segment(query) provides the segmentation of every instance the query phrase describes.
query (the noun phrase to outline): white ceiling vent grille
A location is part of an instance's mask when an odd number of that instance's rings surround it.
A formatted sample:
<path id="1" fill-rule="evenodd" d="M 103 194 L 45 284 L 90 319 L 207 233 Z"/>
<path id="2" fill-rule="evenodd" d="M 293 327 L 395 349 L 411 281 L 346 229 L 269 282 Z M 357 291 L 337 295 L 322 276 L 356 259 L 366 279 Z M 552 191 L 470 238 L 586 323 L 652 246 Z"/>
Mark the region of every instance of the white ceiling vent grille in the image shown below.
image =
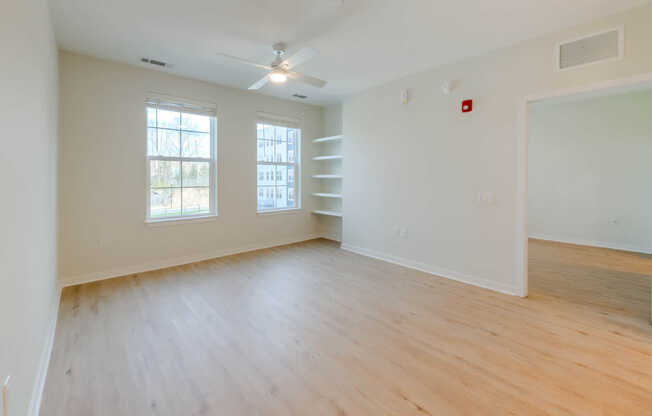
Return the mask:
<path id="1" fill-rule="evenodd" d="M 622 59 L 624 55 L 624 28 L 620 27 L 561 43 L 558 46 L 556 51 L 557 57 L 557 70 L 566 70 L 607 61 L 611 60 Z"/>

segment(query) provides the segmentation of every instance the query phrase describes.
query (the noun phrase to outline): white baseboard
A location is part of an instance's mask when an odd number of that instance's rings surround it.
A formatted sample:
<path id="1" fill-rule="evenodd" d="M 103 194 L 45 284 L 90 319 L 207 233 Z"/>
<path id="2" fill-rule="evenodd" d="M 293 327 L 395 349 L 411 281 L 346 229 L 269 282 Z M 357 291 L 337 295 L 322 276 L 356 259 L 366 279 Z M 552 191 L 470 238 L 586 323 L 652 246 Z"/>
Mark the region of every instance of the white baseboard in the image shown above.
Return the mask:
<path id="1" fill-rule="evenodd" d="M 57 290 L 56 303 L 53 314 L 50 319 L 50 323 L 48 329 L 46 342 L 41 353 L 38 369 L 27 414 L 29 416 L 37 416 L 39 415 L 42 398 L 51 356 L 54 342 L 58 317 L 59 307 L 61 299 L 61 286 Z"/>
<path id="2" fill-rule="evenodd" d="M 467 284 L 480 287 L 509 295 L 518 296 L 518 288 L 513 286 L 495 282 L 488 279 L 472 276 L 435 266 L 403 258 L 390 255 L 376 251 L 350 245 L 346 243 L 342 243 L 340 248 L 354 253 L 384 261 L 420 271 L 437 276 Z"/>
<path id="3" fill-rule="evenodd" d="M 577 245 L 611 249 L 646 254 L 652 254 L 652 249 L 620 244 L 588 240 L 561 238 L 552 235 L 534 234 L 530 234 L 528 238 L 534 239 L 555 242 Z"/>
<path id="4" fill-rule="evenodd" d="M 295 243 L 320 238 L 321 234 L 311 234 L 305 236 L 278 240 L 270 242 L 252 244 L 248 246 L 230 249 L 222 249 L 202 254 L 185 256 L 126 266 L 74 276 L 64 278 L 60 280 L 60 285 L 64 287 L 93 282 L 122 276 L 167 268 L 203 261 L 226 256 Z"/>

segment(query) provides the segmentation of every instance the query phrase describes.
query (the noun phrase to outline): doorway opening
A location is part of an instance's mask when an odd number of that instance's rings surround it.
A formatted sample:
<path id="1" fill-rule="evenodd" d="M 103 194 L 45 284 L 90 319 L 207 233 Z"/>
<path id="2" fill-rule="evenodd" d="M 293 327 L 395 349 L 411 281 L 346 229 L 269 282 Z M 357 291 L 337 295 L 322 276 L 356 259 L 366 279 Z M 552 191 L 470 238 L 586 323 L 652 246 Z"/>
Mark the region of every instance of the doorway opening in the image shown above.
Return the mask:
<path id="1" fill-rule="evenodd" d="M 577 307 L 591 308 L 602 314 L 648 323 L 650 316 L 650 277 L 652 273 L 652 176 L 652 94 L 652 75 L 615 81 L 581 89 L 558 92 L 527 98 L 523 104 L 519 178 L 519 223 L 517 227 L 517 252 L 520 257 L 517 266 L 522 277 L 521 296 L 545 296 L 555 301 L 562 300 Z"/>

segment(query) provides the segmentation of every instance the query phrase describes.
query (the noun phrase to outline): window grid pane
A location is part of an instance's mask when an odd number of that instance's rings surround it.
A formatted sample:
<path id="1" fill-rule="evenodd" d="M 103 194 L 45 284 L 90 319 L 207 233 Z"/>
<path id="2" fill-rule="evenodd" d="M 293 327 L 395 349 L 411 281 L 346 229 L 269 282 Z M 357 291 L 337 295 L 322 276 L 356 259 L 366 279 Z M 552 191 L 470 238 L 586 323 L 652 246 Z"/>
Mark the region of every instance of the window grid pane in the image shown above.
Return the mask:
<path id="1" fill-rule="evenodd" d="M 181 189 L 177 188 L 163 188 L 159 189 L 152 189 L 150 192 L 151 203 L 150 208 L 150 216 L 153 218 L 159 218 L 176 217 L 181 214 Z"/>
<path id="2" fill-rule="evenodd" d="M 181 187 L 180 168 L 180 163 L 175 161 L 168 161 L 150 160 L 150 185 L 152 189 L 159 188 L 174 188 Z"/>
<path id="3" fill-rule="evenodd" d="M 193 188 L 183 188 L 181 197 L 182 215 L 195 215 L 210 213 L 210 203 L 209 201 L 210 187 L 197 187 Z"/>
<path id="4" fill-rule="evenodd" d="M 150 181 L 150 218 L 169 218 L 207 214 L 211 214 L 212 180 L 213 164 L 212 149 L 214 145 L 215 127 L 212 117 L 178 111 L 164 110 L 151 106 L 147 106 L 147 153 L 149 157 Z"/>

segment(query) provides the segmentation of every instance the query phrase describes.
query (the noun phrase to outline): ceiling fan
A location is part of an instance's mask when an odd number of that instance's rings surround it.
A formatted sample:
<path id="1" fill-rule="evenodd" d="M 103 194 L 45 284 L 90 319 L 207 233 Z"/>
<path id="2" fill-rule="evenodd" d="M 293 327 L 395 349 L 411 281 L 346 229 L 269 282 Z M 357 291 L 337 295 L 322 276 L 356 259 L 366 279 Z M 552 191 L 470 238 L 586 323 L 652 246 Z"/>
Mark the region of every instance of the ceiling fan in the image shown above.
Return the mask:
<path id="1" fill-rule="evenodd" d="M 266 65 L 253 62 L 244 59 L 229 55 L 218 53 L 218 55 L 240 63 L 265 69 L 270 72 L 264 77 L 250 86 L 248 90 L 257 90 L 263 87 L 269 81 L 280 84 L 286 82 L 288 78 L 320 88 L 326 85 L 326 81 L 290 70 L 316 56 L 316 51 L 311 48 L 303 48 L 289 58 L 285 59 L 286 47 L 285 43 L 277 43 L 273 45 L 273 50 L 276 56 L 270 65 Z"/>

